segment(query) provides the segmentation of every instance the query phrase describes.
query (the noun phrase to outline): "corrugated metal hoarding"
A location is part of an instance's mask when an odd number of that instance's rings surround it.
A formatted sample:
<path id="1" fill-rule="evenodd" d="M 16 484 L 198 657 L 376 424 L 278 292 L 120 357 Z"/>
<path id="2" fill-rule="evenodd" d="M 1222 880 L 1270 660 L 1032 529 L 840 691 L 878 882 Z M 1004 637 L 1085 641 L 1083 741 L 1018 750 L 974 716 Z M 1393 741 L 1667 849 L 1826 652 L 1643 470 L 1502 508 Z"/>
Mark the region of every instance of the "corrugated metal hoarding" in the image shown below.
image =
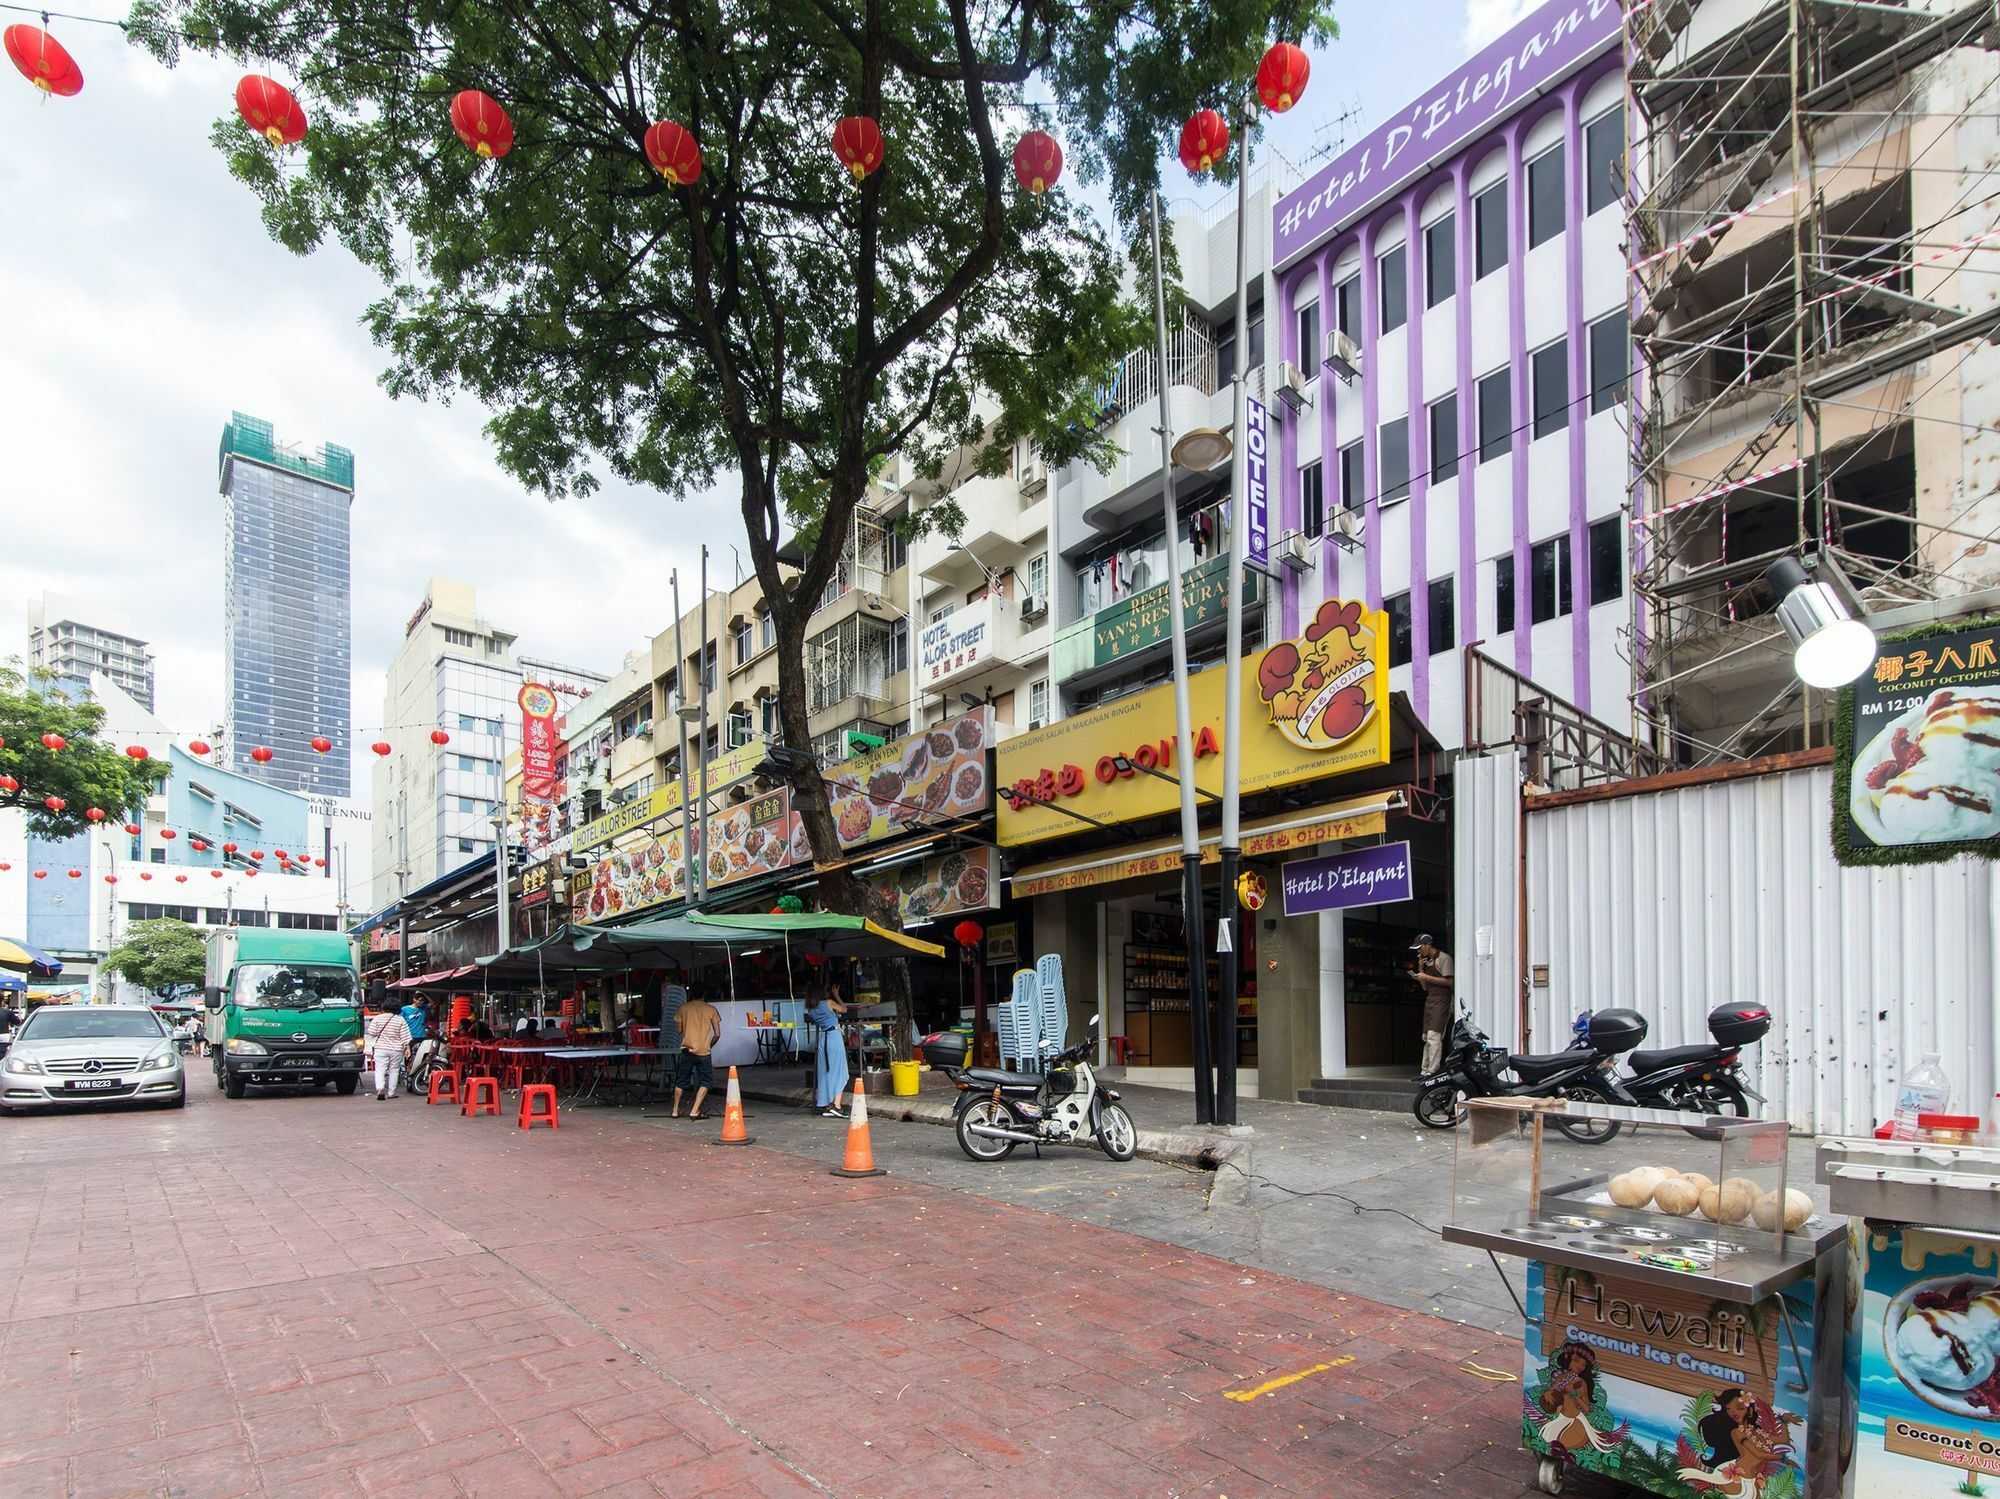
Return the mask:
<path id="1" fill-rule="evenodd" d="M 1832 771 L 1822 766 L 1529 811 L 1525 819 L 1529 964 L 1547 966 L 1547 984 L 1531 984 L 1531 1021 L 1538 1051 L 1557 1045 L 1576 1012 L 1625 1005 L 1648 1017 L 1650 1048 L 1704 1042 L 1708 1009 L 1730 999 L 1769 1003 L 1773 1030 L 1746 1058 L 1772 1116 L 1814 1133 L 1863 1133 L 1888 1116 L 1900 1075 L 1927 1051 L 1938 1051 L 1954 1086 L 1954 1109 L 1987 1115 L 1996 1090 L 1996 890 L 1992 864 L 1968 857 L 1941 864 L 1872 870 L 1840 868 L 1831 853 L 1829 822 Z"/>

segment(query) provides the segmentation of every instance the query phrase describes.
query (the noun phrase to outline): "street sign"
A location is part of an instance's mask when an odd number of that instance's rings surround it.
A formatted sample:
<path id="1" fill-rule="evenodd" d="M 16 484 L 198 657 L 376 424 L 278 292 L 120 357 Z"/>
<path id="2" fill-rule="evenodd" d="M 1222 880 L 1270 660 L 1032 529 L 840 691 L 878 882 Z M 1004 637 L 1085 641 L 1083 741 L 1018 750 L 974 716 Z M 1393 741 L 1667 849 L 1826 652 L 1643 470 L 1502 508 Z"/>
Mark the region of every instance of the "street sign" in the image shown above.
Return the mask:
<path id="1" fill-rule="evenodd" d="M 1232 919 L 1225 915 L 1219 921 L 1218 925 L 1217 948 L 1217 953 L 1232 953 L 1234 949 L 1232 934 Z"/>
<path id="2" fill-rule="evenodd" d="M 848 730 L 846 736 L 846 751 L 850 755 L 881 749 L 886 741 L 884 736 L 867 734 L 854 730 Z"/>

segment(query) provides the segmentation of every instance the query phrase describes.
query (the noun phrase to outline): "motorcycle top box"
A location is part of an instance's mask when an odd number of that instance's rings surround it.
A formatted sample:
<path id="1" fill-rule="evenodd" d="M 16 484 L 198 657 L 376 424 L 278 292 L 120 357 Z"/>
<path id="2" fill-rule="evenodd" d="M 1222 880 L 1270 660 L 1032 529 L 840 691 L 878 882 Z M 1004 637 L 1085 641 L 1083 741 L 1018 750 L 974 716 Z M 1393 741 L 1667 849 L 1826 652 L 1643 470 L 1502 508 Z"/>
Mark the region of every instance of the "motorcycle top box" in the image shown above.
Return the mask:
<path id="1" fill-rule="evenodd" d="M 1645 1018 L 1636 1011 L 1628 1009 L 1607 1009 L 1593 1012 L 1589 1018 L 1588 1037 L 1591 1048 L 1601 1054 L 1616 1055 L 1633 1050 L 1644 1041 L 1649 1027 Z"/>
<path id="2" fill-rule="evenodd" d="M 944 1068 L 962 1068 L 968 1065 L 969 1049 L 969 1038 L 961 1033 L 947 1031 L 926 1036 L 917 1045 L 918 1054 L 929 1066 Z"/>
<path id="3" fill-rule="evenodd" d="M 1710 1011 L 1707 1023 L 1711 1035 L 1718 1045 L 1726 1047 L 1739 1047 L 1753 1044 L 1765 1036 L 1771 1027 L 1771 1015 L 1767 1006 L 1746 1002 L 1734 1002 L 1721 1005 Z"/>

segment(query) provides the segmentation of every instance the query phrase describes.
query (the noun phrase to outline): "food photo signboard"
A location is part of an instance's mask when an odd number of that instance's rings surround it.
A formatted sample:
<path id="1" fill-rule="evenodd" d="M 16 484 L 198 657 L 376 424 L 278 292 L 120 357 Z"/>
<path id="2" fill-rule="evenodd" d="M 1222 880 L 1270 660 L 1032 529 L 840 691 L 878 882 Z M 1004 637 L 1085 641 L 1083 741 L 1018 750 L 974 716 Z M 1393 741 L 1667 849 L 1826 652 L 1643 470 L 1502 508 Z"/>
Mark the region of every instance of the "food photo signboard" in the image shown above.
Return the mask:
<path id="1" fill-rule="evenodd" d="M 709 887 L 717 888 L 812 860 L 803 824 L 791 805 L 789 788 L 781 788 L 710 816 L 706 829 L 691 827 L 696 859 L 705 862 Z M 609 920 L 685 897 L 686 866 L 678 817 L 670 816 L 648 828 L 643 836 L 599 855 L 578 885 L 575 919 L 590 922 Z"/>
<path id="2" fill-rule="evenodd" d="M 998 850 L 990 845 L 934 856 L 887 871 L 874 884 L 879 894 L 896 900 L 903 922 L 917 923 L 942 917 L 993 909 L 999 888 Z"/>
<path id="3" fill-rule="evenodd" d="M 1883 640 L 1872 668 L 1854 685 L 1842 689 L 1836 714 L 1833 835 L 1837 859 L 1848 866 L 1941 861 L 1965 852 L 2000 859 L 2000 618 L 1968 626 L 1928 627 Z"/>
<path id="4" fill-rule="evenodd" d="M 980 815 L 990 806 L 990 784 L 985 757 L 993 738 L 991 709 L 981 708 L 829 769 L 827 777 L 839 840 L 843 848 L 853 848 L 898 835 L 912 828 L 944 819 Z"/>

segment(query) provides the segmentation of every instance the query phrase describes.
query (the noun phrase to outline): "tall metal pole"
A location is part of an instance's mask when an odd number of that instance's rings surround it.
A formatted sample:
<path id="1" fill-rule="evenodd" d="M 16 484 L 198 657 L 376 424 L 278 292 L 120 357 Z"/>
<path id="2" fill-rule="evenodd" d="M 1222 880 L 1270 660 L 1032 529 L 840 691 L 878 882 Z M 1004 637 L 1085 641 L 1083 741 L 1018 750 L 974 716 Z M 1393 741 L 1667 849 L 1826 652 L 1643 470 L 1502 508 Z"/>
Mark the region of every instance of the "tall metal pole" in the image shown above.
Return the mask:
<path id="1" fill-rule="evenodd" d="M 503 787 L 503 794 L 498 807 L 498 815 L 492 820 L 496 833 L 495 847 L 496 857 L 496 954 L 506 952 L 511 945 L 509 897 L 510 891 L 509 846 L 507 812 Z"/>
<path id="2" fill-rule="evenodd" d="M 1200 839 L 1194 765 L 1190 694 L 1168 391 L 1168 345 L 1160 228 L 1160 195 L 1156 189 L 1151 195 L 1150 226 L 1156 313 L 1159 424 L 1165 525 L 1169 558 L 1169 603 L 1177 753 L 1175 772 L 1179 780 L 1184 904 L 1189 970 L 1189 1002 L 1196 1124 L 1211 1123 L 1214 1115 L 1214 1083 L 1210 1053 L 1210 1010 L 1206 979 L 1206 946 L 1202 904 Z"/>
<path id="3" fill-rule="evenodd" d="M 686 662 L 682 631 L 682 615 L 676 568 L 671 575 L 676 659 L 676 695 L 679 700 L 672 707 L 678 724 L 680 753 L 678 765 L 680 800 L 680 826 L 684 865 L 683 895 L 686 902 L 692 905 L 696 896 L 695 876 L 696 860 L 690 833 L 689 804 L 688 724 L 680 710 L 687 697 Z"/>
<path id="4" fill-rule="evenodd" d="M 709 629 L 707 576 L 708 550 L 704 544 L 701 552 L 700 597 L 701 619 L 701 654 L 699 662 L 700 700 L 699 730 L 701 757 L 699 776 L 699 808 L 700 824 L 706 845 L 709 800 L 708 725 L 709 671 Z M 701 894 L 704 902 L 709 891 L 705 847 L 704 858 L 698 866 Z"/>
<path id="5" fill-rule="evenodd" d="M 1236 333 L 1237 362 L 1226 576 L 1226 625 L 1221 830 L 1220 834 L 1221 898 L 1219 933 L 1231 940 L 1218 942 L 1220 960 L 1220 1021 L 1217 1055 L 1215 1123 L 1231 1126 L 1237 1122 L 1238 979 L 1241 943 L 1234 926 L 1238 907 L 1235 892 L 1240 862 L 1240 794 L 1241 668 L 1247 527 L 1248 450 L 1247 409 L 1251 363 L 1248 308 L 1249 183 L 1251 168 L 1250 107 L 1246 99 L 1239 114 L 1241 146 L 1237 200 Z"/>

